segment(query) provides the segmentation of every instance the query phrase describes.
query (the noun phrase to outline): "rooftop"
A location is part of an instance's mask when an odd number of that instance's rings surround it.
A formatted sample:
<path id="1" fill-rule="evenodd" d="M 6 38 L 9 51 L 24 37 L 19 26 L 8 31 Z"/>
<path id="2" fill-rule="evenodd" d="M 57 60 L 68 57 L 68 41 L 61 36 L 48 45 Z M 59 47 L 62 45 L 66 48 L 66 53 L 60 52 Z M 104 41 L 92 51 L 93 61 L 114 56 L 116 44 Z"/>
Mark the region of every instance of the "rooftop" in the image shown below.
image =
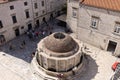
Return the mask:
<path id="1" fill-rule="evenodd" d="M 11 1 L 16 1 L 14 0 L 0 0 L 0 4 L 3 3 Z"/>
<path id="2" fill-rule="evenodd" d="M 0 0 L 0 3 L 3 3 L 9 1 L 7 0 Z"/>
<path id="3" fill-rule="evenodd" d="M 82 0 L 83 4 L 95 7 L 101 8 L 108 9 L 116 11 L 120 11 L 120 0 L 83 0 L 83 2 Z"/>

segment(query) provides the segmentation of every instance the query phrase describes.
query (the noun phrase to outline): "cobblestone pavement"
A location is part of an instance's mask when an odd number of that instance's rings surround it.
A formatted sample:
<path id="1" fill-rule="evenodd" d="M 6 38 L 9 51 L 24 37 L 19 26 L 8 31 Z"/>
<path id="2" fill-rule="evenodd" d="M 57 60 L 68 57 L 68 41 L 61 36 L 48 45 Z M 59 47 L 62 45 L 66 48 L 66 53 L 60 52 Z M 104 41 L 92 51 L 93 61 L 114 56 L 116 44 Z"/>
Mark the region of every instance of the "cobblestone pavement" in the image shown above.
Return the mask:
<path id="1" fill-rule="evenodd" d="M 10 41 L 6 44 L 0 47 L 0 76 L 0 80 L 37 80 L 33 74 L 32 73 L 30 69 L 30 64 L 32 57 L 31 58 L 31 53 L 35 51 L 37 46 L 37 44 L 40 40 L 40 37 L 39 39 L 35 39 L 35 41 L 28 40 L 30 39 L 28 38 L 25 34 L 18 37 L 13 40 Z M 88 63 L 85 70 L 84 70 L 82 74 L 75 79 L 73 80 L 109 80 L 113 73 L 113 71 L 111 69 L 111 65 L 116 61 L 120 61 L 120 59 L 116 58 L 117 57 L 112 56 L 110 52 L 103 51 L 99 49 L 94 47 L 87 44 L 86 44 L 89 49 L 87 52 L 87 59 Z M 64 28 L 59 27 L 54 24 L 50 24 L 51 27 L 52 25 L 54 29 L 53 32 L 63 31 L 64 33 Z M 24 49 L 20 49 L 20 45 L 23 40 L 25 40 L 26 44 L 25 48 Z M 9 44 L 13 44 L 14 46 L 14 50 L 9 50 Z M 38 30 L 39 32 L 39 29 Z"/>
<path id="2" fill-rule="evenodd" d="M 119 59 L 116 57 L 112 56 L 112 53 L 111 52 L 107 52 L 94 47 L 90 45 L 86 44 L 86 46 L 90 49 L 86 52 L 89 52 L 87 53 L 87 57 L 88 65 L 87 64 L 86 69 L 82 72 L 84 73 L 80 75 L 82 76 L 78 76 L 81 78 L 77 79 L 75 80 L 110 80 L 110 79 L 114 72 L 113 72 L 111 68 L 112 64 L 116 61 L 120 61 L 120 59 Z"/>

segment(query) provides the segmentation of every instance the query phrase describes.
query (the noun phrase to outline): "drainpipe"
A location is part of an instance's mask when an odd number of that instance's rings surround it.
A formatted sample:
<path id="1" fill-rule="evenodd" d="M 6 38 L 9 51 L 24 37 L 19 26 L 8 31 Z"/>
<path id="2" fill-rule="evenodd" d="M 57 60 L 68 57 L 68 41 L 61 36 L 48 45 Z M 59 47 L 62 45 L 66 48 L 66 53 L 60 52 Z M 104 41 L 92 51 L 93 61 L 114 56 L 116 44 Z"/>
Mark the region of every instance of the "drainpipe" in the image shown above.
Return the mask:
<path id="1" fill-rule="evenodd" d="M 31 0 L 32 10 L 33 16 L 33 20 L 34 26 L 35 28 L 35 20 L 34 15 L 34 11 L 33 6 L 34 8 L 33 1 Z M 33 28 L 33 27 L 32 26 L 32 28 Z"/>

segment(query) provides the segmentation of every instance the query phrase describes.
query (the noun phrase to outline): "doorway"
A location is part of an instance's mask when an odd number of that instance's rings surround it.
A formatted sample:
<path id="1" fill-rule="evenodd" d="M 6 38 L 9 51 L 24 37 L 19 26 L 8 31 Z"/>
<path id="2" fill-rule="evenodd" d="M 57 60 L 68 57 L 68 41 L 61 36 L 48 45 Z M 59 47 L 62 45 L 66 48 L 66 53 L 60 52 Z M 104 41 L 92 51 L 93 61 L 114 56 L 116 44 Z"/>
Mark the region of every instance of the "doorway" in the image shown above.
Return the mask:
<path id="1" fill-rule="evenodd" d="M 113 53 L 114 53 L 117 45 L 117 43 L 113 41 L 109 41 L 109 42 L 108 46 L 107 51 L 109 51 Z"/>
<path id="2" fill-rule="evenodd" d="M 18 27 L 16 30 L 15 28 L 15 35 L 18 36 L 20 35 L 20 32 Z"/>
<path id="3" fill-rule="evenodd" d="M 36 20 L 36 24 L 38 28 L 40 25 L 39 20 Z"/>
<path id="4" fill-rule="evenodd" d="M 53 18 L 53 14 L 50 14 L 50 16 L 49 20 L 52 20 Z"/>
<path id="5" fill-rule="evenodd" d="M 31 30 L 32 30 L 32 24 L 30 22 L 28 25 L 28 31 Z"/>

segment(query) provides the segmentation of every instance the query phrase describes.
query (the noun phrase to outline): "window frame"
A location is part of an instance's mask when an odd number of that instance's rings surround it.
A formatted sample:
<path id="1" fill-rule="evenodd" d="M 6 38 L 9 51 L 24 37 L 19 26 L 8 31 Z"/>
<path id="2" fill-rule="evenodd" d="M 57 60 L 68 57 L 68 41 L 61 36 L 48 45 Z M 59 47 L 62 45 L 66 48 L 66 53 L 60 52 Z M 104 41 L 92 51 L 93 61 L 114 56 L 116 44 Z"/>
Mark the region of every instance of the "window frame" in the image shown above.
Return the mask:
<path id="1" fill-rule="evenodd" d="M 45 2 L 43 1 L 41 1 L 42 8 L 43 7 L 45 6 Z"/>
<path id="2" fill-rule="evenodd" d="M 90 27 L 96 29 L 98 29 L 99 20 L 100 18 L 96 16 L 92 16 L 91 18 L 91 22 Z"/>
<path id="3" fill-rule="evenodd" d="M 14 5 L 10 5 L 12 6 L 9 6 L 10 10 L 13 10 L 14 9 Z"/>
<path id="4" fill-rule="evenodd" d="M 26 19 L 30 18 L 30 14 L 28 9 L 26 10 L 25 11 Z"/>
<path id="5" fill-rule="evenodd" d="M 11 16 L 12 18 L 13 24 L 17 23 L 17 19 L 16 14 L 12 14 Z"/>
<path id="6" fill-rule="evenodd" d="M 38 12 L 36 12 L 35 15 L 37 18 L 39 16 Z"/>
<path id="7" fill-rule="evenodd" d="M 120 36 L 120 22 L 115 22 L 114 28 L 114 32 L 115 34 L 119 34 Z"/>
<path id="8" fill-rule="evenodd" d="M 38 9 L 38 5 L 36 1 L 34 4 L 34 8 L 37 9 Z"/>
<path id="9" fill-rule="evenodd" d="M 77 18 L 77 8 L 73 7 L 72 8 L 72 16 L 73 18 Z"/>
<path id="10" fill-rule="evenodd" d="M 26 0 L 24 3 L 24 6 L 27 6 L 28 4 L 28 2 Z"/>

